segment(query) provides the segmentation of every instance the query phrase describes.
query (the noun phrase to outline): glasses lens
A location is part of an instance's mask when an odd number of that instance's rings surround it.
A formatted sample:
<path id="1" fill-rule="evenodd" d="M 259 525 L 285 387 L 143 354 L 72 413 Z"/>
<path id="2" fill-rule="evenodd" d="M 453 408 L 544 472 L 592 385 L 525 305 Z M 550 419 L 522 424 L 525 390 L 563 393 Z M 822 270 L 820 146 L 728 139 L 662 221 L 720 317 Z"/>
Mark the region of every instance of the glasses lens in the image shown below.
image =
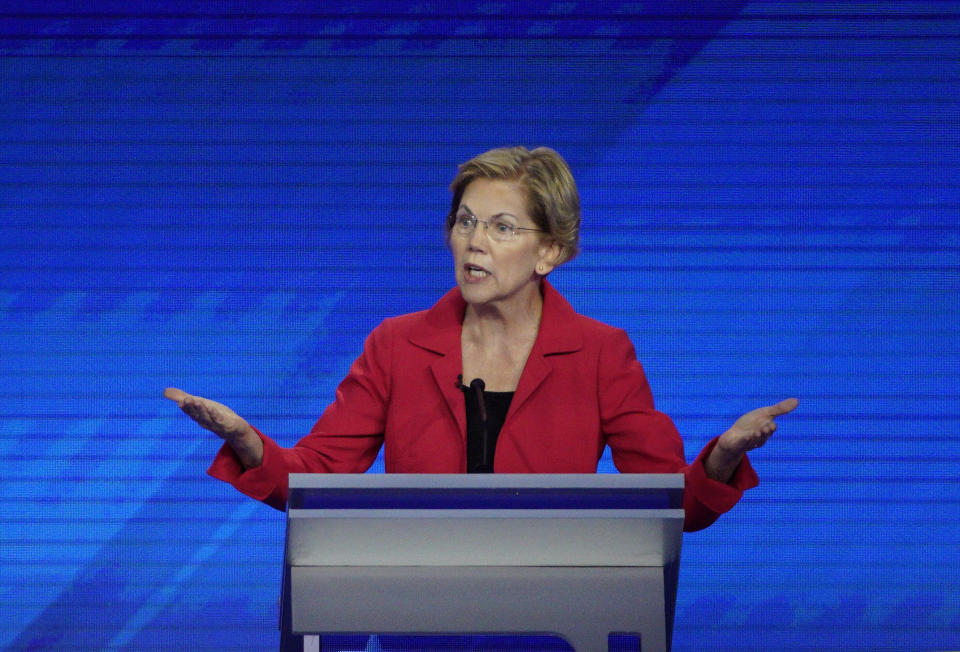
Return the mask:
<path id="1" fill-rule="evenodd" d="M 514 239 L 516 235 L 516 231 L 511 224 L 502 220 L 493 220 L 489 226 L 489 230 L 494 239 L 500 241 L 509 241 Z"/>
<path id="2" fill-rule="evenodd" d="M 466 215 L 457 215 L 454 228 L 459 234 L 468 235 L 473 231 L 476 225 L 476 220 L 472 216 Z"/>

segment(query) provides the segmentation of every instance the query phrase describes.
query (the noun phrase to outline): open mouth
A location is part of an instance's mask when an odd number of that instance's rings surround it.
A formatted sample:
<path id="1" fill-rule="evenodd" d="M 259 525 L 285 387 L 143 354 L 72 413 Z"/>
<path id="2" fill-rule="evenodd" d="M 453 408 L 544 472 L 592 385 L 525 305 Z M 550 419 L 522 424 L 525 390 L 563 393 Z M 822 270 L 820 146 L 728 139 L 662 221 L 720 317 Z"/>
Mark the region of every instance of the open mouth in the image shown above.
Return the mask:
<path id="1" fill-rule="evenodd" d="M 468 278 L 477 279 L 481 279 L 486 277 L 490 275 L 489 271 L 479 266 L 471 264 L 466 264 L 464 267 L 466 274 Z"/>

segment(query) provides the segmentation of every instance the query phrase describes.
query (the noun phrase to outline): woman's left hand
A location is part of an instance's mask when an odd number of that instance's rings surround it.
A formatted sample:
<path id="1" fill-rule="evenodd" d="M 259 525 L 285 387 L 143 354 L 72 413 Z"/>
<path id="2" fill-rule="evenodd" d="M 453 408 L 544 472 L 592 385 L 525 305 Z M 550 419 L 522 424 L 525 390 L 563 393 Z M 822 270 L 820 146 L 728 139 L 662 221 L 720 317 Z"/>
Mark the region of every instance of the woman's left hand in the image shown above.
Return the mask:
<path id="1" fill-rule="evenodd" d="M 799 401 L 795 398 L 788 398 L 774 405 L 758 408 L 743 415 L 721 436 L 717 444 L 726 454 L 740 456 L 749 451 L 764 445 L 777 428 L 774 419 L 790 412 L 797 407 Z"/>
<path id="2" fill-rule="evenodd" d="M 764 445 L 776 429 L 775 418 L 787 414 L 797 407 L 799 401 L 795 398 L 788 398 L 774 405 L 758 408 L 743 415 L 725 432 L 721 435 L 706 461 L 705 466 L 707 475 L 713 479 L 722 482 L 728 482 L 746 452 Z"/>

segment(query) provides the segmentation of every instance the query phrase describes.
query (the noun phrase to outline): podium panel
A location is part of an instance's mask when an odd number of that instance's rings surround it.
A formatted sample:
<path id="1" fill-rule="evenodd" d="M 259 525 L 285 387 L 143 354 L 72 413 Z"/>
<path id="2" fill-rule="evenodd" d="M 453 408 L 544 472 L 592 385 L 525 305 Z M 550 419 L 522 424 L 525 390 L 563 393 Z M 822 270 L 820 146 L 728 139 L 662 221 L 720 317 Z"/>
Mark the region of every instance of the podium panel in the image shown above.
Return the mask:
<path id="1" fill-rule="evenodd" d="M 365 475 L 291 474 L 281 618 L 285 649 L 305 649 L 298 636 L 361 633 L 402 634 L 548 634 L 561 637 L 579 651 L 605 650 L 609 633 L 639 633 L 643 651 L 669 650 L 682 536 L 683 475 Z"/>

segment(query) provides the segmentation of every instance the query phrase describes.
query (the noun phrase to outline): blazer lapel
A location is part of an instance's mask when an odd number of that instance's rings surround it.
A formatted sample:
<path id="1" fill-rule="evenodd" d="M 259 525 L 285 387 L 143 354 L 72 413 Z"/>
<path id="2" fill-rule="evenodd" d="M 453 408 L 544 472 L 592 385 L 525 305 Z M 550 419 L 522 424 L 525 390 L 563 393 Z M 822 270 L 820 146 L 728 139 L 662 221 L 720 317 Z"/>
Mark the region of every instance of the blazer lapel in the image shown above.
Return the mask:
<path id="1" fill-rule="evenodd" d="M 466 417 L 464 405 L 464 397 L 462 391 L 459 387 L 459 377 L 462 367 L 461 355 L 458 348 L 457 353 L 439 357 L 431 364 L 431 370 L 437 387 L 458 427 L 459 432 L 466 442 Z"/>
<path id="2" fill-rule="evenodd" d="M 521 408 L 550 374 L 551 368 L 542 352 L 537 351 L 537 343 L 528 358 L 508 411 L 508 416 Z"/>
<path id="3" fill-rule="evenodd" d="M 577 314 L 569 303 L 544 279 L 542 285 L 544 301 L 540 327 L 534 346 L 528 358 L 509 409 L 508 416 L 523 407 L 548 377 L 552 369 L 548 358 L 553 355 L 572 353 L 582 348 L 582 333 L 576 321 Z"/>
<path id="4" fill-rule="evenodd" d="M 424 329 L 410 336 L 411 343 L 436 355 L 430 366 L 437 390 L 443 398 L 465 444 L 466 438 L 466 420 L 463 395 L 459 387 L 459 377 L 462 371 L 462 354 L 460 342 L 463 316 L 466 306 L 457 288 L 453 289 L 445 295 L 427 312 Z"/>

